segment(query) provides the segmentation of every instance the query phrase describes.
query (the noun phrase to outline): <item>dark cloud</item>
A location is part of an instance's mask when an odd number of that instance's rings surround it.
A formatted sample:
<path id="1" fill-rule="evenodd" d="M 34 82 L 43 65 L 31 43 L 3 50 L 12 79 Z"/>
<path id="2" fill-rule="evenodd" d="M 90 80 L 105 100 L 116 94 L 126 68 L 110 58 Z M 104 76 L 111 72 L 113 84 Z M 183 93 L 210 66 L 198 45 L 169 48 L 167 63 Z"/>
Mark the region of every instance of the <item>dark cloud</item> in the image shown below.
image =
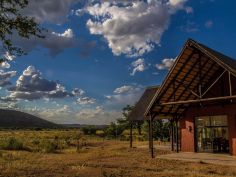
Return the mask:
<path id="1" fill-rule="evenodd" d="M 35 18 L 37 22 L 48 22 L 58 24 L 65 22 L 70 11 L 70 9 L 73 3 L 79 2 L 79 0 L 29 0 L 29 2 L 28 6 L 24 9 L 22 11 L 24 14 Z"/>
<path id="2" fill-rule="evenodd" d="M 16 45 L 21 46 L 21 47 L 24 51 L 29 52 L 33 50 L 38 47 L 43 47 L 48 49 L 49 55 L 53 57 L 55 56 L 64 50 L 64 49 L 69 48 L 75 47 L 76 43 L 76 41 L 74 37 L 73 32 L 71 29 L 67 29 L 62 33 L 57 33 L 50 30 L 51 31 L 44 32 L 45 39 L 44 37 L 43 39 L 41 38 L 32 37 L 29 39 L 23 39 L 16 35 L 15 35 L 13 40 Z"/>

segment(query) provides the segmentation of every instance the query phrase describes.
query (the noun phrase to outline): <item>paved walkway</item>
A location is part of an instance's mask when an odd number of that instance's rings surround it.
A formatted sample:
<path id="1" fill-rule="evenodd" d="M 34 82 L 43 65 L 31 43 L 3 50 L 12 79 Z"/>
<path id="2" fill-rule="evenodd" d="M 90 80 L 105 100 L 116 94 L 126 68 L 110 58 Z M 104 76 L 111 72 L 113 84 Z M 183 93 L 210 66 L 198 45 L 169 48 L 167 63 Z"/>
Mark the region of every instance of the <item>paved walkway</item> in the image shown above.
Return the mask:
<path id="1" fill-rule="evenodd" d="M 156 158 L 167 159 L 181 160 L 195 162 L 199 162 L 216 164 L 223 165 L 236 166 L 236 158 L 235 156 L 231 156 L 226 154 L 221 154 L 205 153 L 201 153 L 185 152 L 181 152 L 179 153 L 175 153 L 163 155 L 156 156 Z"/>

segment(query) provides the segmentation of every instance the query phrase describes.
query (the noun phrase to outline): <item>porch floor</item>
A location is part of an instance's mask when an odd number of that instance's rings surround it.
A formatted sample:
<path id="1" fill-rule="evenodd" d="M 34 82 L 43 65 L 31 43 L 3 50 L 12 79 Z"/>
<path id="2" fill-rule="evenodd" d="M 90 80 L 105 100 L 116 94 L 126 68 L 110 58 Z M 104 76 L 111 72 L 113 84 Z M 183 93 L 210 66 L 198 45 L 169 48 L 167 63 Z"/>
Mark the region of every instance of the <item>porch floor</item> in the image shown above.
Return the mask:
<path id="1" fill-rule="evenodd" d="M 198 162 L 216 164 L 221 165 L 236 166 L 236 156 L 231 156 L 227 154 L 222 154 L 204 153 L 184 152 L 180 152 L 178 153 L 174 153 L 162 155 L 157 156 L 154 158 L 169 159 L 176 160 L 180 160 L 194 162 Z"/>

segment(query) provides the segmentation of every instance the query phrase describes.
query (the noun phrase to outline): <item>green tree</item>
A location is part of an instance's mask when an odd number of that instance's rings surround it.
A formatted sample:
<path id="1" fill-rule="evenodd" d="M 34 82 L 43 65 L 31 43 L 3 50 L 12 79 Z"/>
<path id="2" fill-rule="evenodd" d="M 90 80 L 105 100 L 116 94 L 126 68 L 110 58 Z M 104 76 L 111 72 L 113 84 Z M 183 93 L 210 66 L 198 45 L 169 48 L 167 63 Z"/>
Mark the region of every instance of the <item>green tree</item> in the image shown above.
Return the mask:
<path id="1" fill-rule="evenodd" d="M 154 139 L 158 139 L 162 141 L 167 140 L 171 139 L 170 138 L 169 127 L 170 129 L 170 122 L 165 120 L 154 120 L 153 123 L 153 137 Z M 142 125 L 142 130 L 147 133 L 148 133 L 149 129 L 149 125 L 147 121 L 145 121 Z"/>
<path id="2" fill-rule="evenodd" d="M 123 129 L 127 129 L 129 127 L 130 123 L 128 117 L 133 108 L 133 106 L 128 105 L 122 109 L 122 118 L 117 119 L 117 124 L 123 128 Z"/>
<path id="3" fill-rule="evenodd" d="M 36 22 L 35 22 L 34 18 L 25 16 L 20 11 L 28 5 L 28 0 L 0 0 L 0 34 L 1 46 L 3 51 L 8 51 L 10 55 L 14 55 L 19 56 L 26 53 L 19 47 L 14 45 L 13 44 L 11 36 L 16 33 L 18 35 L 23 38 L 28 38 L 31 36 L 35 36 L 41 38 L 43 38 L 42 32 L 44 29 L 40 27 L 38 23 Z M 1 62 L 2 61 L 6 60 L 6 58 L 1 58 Z"/>

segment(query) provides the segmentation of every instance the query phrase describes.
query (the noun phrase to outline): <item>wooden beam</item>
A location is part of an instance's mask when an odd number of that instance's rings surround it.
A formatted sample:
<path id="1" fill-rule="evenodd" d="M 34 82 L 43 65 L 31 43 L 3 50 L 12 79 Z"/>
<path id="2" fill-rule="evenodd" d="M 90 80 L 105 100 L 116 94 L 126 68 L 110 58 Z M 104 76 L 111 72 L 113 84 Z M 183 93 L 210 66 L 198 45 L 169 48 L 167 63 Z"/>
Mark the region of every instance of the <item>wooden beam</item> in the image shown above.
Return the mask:
<path id="1" fill-rule="evenodd" d="M 192 90 L 186 85 L 185 84 L 180 82 L 181 81 L 175 80 L 178 82 L 183 85 L 184 88 L 189 91 L 194 95 L 199 98 L 200 98 L 200 95 L 199 95 Z"/>
<path id="2" fill-rule="evenodd" d="M 202 77 L 205 78 L 208 74 L 214 67 L 216 64 L 216 62 L 212 62 L 214 63 L 212 64 L 211 65 L 208 69 L 207 72 L 206 71 Z M 176 99 L 178 100 L 183 96 L 184 92 L 182 92 L 180 96 L 179 94 L 179 97 Z M 207 59 L 206 61 L 203 65 L 204 68 L 205 66 L 208 62 Z M 191 85 L 194 80 L 193 80 L 189 83 L 189 87 Z M 188 100 L 191 95 L 190 93 L 187 97 Z M 180 108 L 180 106 L 177 110 L 177 113 L 178 111 Z M 194 90 L 197 88 L 195 87 L 193 90 Z"/>
<path id="3" fill-rule="evenodd" d="M 179 100 L 183 95 L 187 89 L 188 88 L 184 88 L 183 92 L 178 96 L 177 100 Z M 209 73 L 207 72 L 210 71 L 214 66 L 214 64 L 212 64 L 205 74 L 204 73 L 203 77 L 207 76 L 205 75 Z M 193 78 L 187 86 L 188 87 L 192 86 L 191 85 L 194 81 L 194 80 Z M 208 62 L 208 59 L 206 59 L 206 60 L 202 66 L 203 67 L 205 67 Z M 168 113 L 172 111 L 173 107 L 169 109 Z M 180 108 L 181 107 L 177 108 L 177 113 L 178 111 Z M 196 66 L 197 63 L 198 62 L 194 63 Z M 187 96 L 190 97 L 190 94 Z M 186 74 L 185 76 L 187 76 Z"/>
<path id="4" fill-rule="evenodd" d="M 223 76 L 226 71 L 225 69 L 220 75 L 218 78 L 217 76 L 217 78 L 206 90 L 202 95 L 202 97 L 216 84 L 219 79 Z"/>
<path id="5" fill-rule="evenodd" d="M 231 74 L 228 70 L 228 74 L 229 86 L 229 95 L 232 96 L 232 89 L 231 78 Z"/>
<path id="6" fill-rule="evenodd" d="M 160 103 L 161 107 L 163 105 L 169 105 L 184 104 L 197 103 L 201 102 L 212 101 L 224 100 L 231 99 L 235 99 L 236 97 L 236 95 L 232 95 L 232 96 L 217 97 L 211 98 L 200 99 L 194 100 L 190 100 L 180 101 L 172 102 Z"/>
<path id="7" fill-rule="evenodd" d="M 173 80 L 177 80 L 176 79 L 180 73 L 181 73 L 183 69 L 194 54 L 196 54 L 194 49 L 191 54 L 189 56 L 185 61 L 186 62 L 182 63 L 182 65 L 177 72 L 178 73 L 176 73 L 174 78 L 173 77 L 170 83 L 169 81 L 169 83 L 165 89 L 161 94 L 160 97 L 162 97 L 162 95 L 166 93 L 166 92 L 169 88 L 171 85 L 173 81 Z"/>

